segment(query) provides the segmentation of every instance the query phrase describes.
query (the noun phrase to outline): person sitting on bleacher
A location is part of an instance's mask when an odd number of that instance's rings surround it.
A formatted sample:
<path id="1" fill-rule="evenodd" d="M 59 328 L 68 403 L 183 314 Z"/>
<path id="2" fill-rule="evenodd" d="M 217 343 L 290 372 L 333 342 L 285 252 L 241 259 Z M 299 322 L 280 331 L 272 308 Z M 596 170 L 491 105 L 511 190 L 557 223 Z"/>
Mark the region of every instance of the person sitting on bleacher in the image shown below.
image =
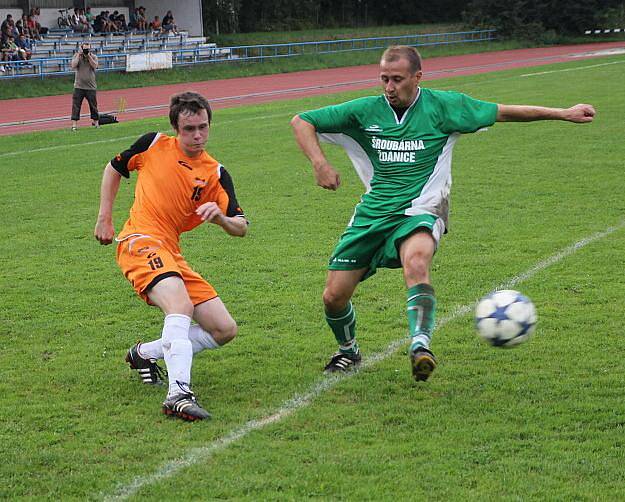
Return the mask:
<path id="1" fill-rule="evenodd" d="M 70 22 L 71 26 L 74 31 L 79 33 L 88 32 L 89 30 L 88 26 L 82 22 L 80 15 L 80 8 L 74 8 L 74 14 L 70 18 Z"/>
<path id="2" fill-rule="evenodd" d="M 137 25 L 137 29 L 140 31 L 144 31 L 142 32 L 148 31 L 148 24 L 147 19 L 145 13 L 145 7 L 141 6 L 138 8 Z"/>
<path id="3" fill-rule="evenodd" d="M 18 36 L 25 33 L 25 31 L 28 31 L 28 29 L 26 26 L 25 28 L 21 19 L 17 21 L 15 25 L 18 35 Z"/>
<path id="4" fill-rule="evenodd" d="M 171 33 L 177 36 L 177 27 L 171 10 L 168 10 L 162 22 L 162 26 L 163 32 L 167 33 Z"/>
<path id="5" fill-rule="evenodd" d="M 84 13 L 85 18 L 88 24 L 93 28 L 93 26 L 95 18 L 92 12 L 91 11 L 91 7 L 87 7 Z"/>
<path id="6" fill-rule="evenodd" d="M 40 7 L 33 7 L 30 12 L 28 17 L 29 23 L 29 28 L 31 31 L 31 35 L 34 38 L 40 39 L 40 34 L 44 34 L 48 33 L 48 28 L 41 26 L 39 21 L 40 13 Z M 30 24 L 32 18 L 33 27 L 31 29 Z"/>
<path id="7" fill-rule="evenodd" d="M 19 49 L 15 43 L 13 36 L 9 35 L 3 43 L 1 47 L 2 57 L 2 61 L 18 61 L 22 58 L 22 54 Z"/>
<path id="8" fill-rule="evenodd" d="M 24 34 L 20 34 L 19 38 L 15 41 L 19 51 L 21 51 L 21 59 L 26 60 L 30 60 L 32 56 L 32 43 L 30 39 Z"/>
<path id="9" fill-rule="evenodd" d="M 117 10 L 112 14 L 109 13 L 109 11 L 105 11 L 105 18 L 107 25 L 107 31 L 110 32 L 118 32 L 117 27 L 114 21 L 115 21 L 116 15 Z"/>
<path id="10" fill-rule="evenodd" d="M 157 36 L 163 33 L 162 24 L 160 20 L 159 16 L 155 16 L 153 21 L 150 24 L 150 28 L 154 36 Z"/>
<path id="11" fill-rule="evenodd" d="M 85 13 L 84 9 L 79 9 L 79 20 L 80 24 L 83 28 L 83 32 L 93 33 L 93 29 L 85 14 Z"/>
<path id="12" fill-rule="evenodd" d="M 138 25 L 138 8 L 133 8 L 135 9 L 130 9 L 128 27 L 132 30 L 137 30 L 138 28 L 137 23 Z"/>
<path id="13" fill-rule="evenodd" d="M 126 22 L 125 15 L 121 12 L 117 17 L 115 23 L 118 30 L 119 31 L 123 32 L 127 32 L 128 30 L 128 26 Z"/>
<path id="14" fill-rule="evenodd" d="M 27 16 L 27 22 L 26 26 L 27 26 L 30 33 L 31 38 L 39 40 L 41 39 L 40 33 L 47 33 L 47 28 L 42 28 L 37 22 L 33 16 Z"/>
<path id="15" fill-rule="evenodd" d="M 28 21 L 28 17 L 25 13 L 16 23 L 16 27 L 20 35 L 21 34 L 29 34 Z"/>
<path id="16" fill-rule="evenodd" d="M 11 33 L 12 29 L 11 27 L 13 19 L 11 14 L 7 14 L 7 16 L 0 26 L 1 37 L 3 40 L 7 38 Z"/>
<path id="17" fill-rule="evenodd" d="M 93 25 L 95 33 L 101 33 L 105 31 L 105 24 L 103 16 L 103 13 L 96 15 Z"/>

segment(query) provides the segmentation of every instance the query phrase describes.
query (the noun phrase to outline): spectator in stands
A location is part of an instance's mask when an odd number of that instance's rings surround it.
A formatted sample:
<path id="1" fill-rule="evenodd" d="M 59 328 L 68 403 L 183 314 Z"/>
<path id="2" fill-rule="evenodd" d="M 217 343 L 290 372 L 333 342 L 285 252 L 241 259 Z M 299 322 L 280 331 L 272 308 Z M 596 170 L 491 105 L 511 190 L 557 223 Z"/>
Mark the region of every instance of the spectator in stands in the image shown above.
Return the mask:
<path id="1" fill-rule="evenodd" d="M 11 28 L 13 20 L 12 16 L 11 14 L 7 14 L 7 16 L 0 26 L 1 38 L 5 41 L 11 33 L 12 29 Z"/>
<path id="2" fill-rule="evenodd" d="M 93 27 L 94 21 L 95 19 L 93 14 L 91 11 L 91 7 L 87 7 L 84 14 L 86 19 L 89 24 L 89 25 Z"/>
<path id="3" fill-rule="evenodd" d="M 2 57 L 2 61 L 17 61 L 21 59 L 21 55 L 16 44 L 13 36 L 9 35 L 3 43 L 1 47 Z"/>
<path id="4" fill-rule="evenodd" d="M 132 30 L 138 30 L 138 8 L 133 8 L 135 9 L 130 9 L 128 27 Z"/>
<path id="5" fill-rule="evenodd" d="M 30 31 L 28 27 L 28 17 L 25 13 L 24 15 L 22 15 L 21 19 L 16 22 L 16 27 L 20 35 L 21 34 L 29 34 Z"/>
<path id="6" fill-rule="evenodd" d="M 29 19 L 32 18 L 34 25 L 34 30 L 36 33 L 38 39 L 40 34 L 46 34 L 49 28 L 41 26 L 39 21 L 40 15 L 40 7 L 33 7 L 30 12 Z M 31 33 L 33 33 L 33 29 L 31 29 Z"/>
<path id="7" fill-rule="evenodd" d="M 79 9 L 79 21 L 83 32 L 93 33 L 93 29 L 87 18 L 83 9 Z"/>
<path id="8" fill-rule="evenodd" d="M 73 31 L 81 33 L 83 32 L 87 32 L 88 28 L 81 22 L 80 13 L 80 8 L 74 8 L 74 12 L 70 18 L 70 24 L 73 30 Z"/>
<path id="9" fill-rule="evenodd" d="M 176 35 L 177 33 L 177 27 L 171 10 L 168 10 L 162 22 L 162 27 L 163 31 L 168 33 L 170 32 Z"/>
<path id="10" fill-rule="evenodd" d="M 163 33 L 162 24 L 160 20 L 159 16 L 155 16 L 153 20 L 150 24 L 150 28 L 152 31 L 153 35 L 157 36 Z"/>
<path id="11" fill-rule="evenodd" d="M 38 24 L 32 16 L 28 16 L 27 19 L 27 26 L 30 33 L 31 37 L 37 39 L 41 39 L 40 34 L 40 33 L 44 33 L 47 32 L 47 28 L 43 28 L 46 31 L 41 31 L 42 29 Z"/>
<path id="12" fill-rule="evenodd" d="M 126 22 L 125 15 L 121 12 L 117 17 L 115 23 L 118 31 L 124 32 L 128 31 L 128 26 Z"/>
<path id="13" fill-rule="evenodd" d="M 18 33 L 18 36 L 24 34 L 25 30 L 28 30 L 28 28 L 24 26 L 21 19 L 16 22 L 15 26 Z"/>
<path id="14" fill-rule="evenodd" d="M 114 22 L 114 14 L 110 14 L 109 11 L 105 11 L 105 15 L 106 27 L 107 25 L 106 31 L 111 32 L 116 32 L 118 31 L 116 26 Z"/>
<path id="15" fill-rule="evenodd" d="M 101 33 L 105 32 L 105 28 L 106 26 L 105 21 L 103 15 L 103 13 L 99 13 L 96 17 L 93 24 L 94 30 L 97 33 Z"/>
<path id="16" fill-rule="evenodd" d="M 30 60 L 32 56 L 32 43 L 30 39 L 24 34 L 20 34 L 19 38 L 16 40 L 16 44 L 21 55 L 21 59 L 26 60 Z"/>
<path id="17" fill-rule="evenodd" d="M 74 8 L 74 12 L 70 16 L 70 24 L 74 31 L 80 31 L 79 23 L 79 19 L 78 8 Z"/>
<path id="18" fill-rule="evenodd" d="M 7 19 L 5 21 L 2 25 L 2 37 L 6 40 L 11 35 L 15 40 L 19 36 L 19 32 L 17 28 L 14 20 L 11 15 L 7 15 Z"/>
<path id="19" fill-rule="evenodd" d="M 73 95 L 72 100 L 72 112 L 71 116 L 72 124 L 72 131 L 76 131 L 80 117 L 80 112 L 83 99 L 87 99 L 89 106 L 92 125 L 99 128 L 99 115 L 97 105 L 96 88 L 96 70 L 98 66 L 97 56 L 91 51 L 91 47 L 89 43 L 83 43 L 80 48 L 73 57 L 70 66 L 75 72 L 75 78 Z"/>
<path id="20" fill-rule="evenodd" d="M 141 6 L 138 8 L 137 29 L 140 31 L 148 31 L 148 24 L 145 12 L 145 7 Z"/>

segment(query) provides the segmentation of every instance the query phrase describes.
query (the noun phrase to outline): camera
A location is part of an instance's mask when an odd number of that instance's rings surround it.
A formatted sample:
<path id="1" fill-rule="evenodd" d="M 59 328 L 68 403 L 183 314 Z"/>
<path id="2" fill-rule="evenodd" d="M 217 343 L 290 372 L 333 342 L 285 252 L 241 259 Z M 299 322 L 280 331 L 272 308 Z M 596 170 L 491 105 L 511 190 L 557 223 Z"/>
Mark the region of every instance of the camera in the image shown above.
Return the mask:
<path id="1" fill-rule="evenodd" d="M 89 53 L 89 48 L 83 48 L 82 51 L 84 55 L 88 55 Z"/>

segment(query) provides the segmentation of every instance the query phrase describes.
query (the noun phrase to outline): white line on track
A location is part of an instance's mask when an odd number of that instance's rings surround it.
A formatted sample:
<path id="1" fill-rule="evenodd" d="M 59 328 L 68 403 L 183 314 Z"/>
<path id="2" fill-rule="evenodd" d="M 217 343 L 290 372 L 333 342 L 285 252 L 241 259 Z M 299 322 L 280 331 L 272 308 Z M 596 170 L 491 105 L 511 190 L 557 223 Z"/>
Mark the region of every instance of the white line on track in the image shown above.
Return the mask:
<path id="1" fill-rule="evenodd" d="M 177 459 L 167 462 L 151 474 L 137 477 L 130 483 L 119 486 L 112 494 L 103 496 L 106 501 L 124 500 L 132 496 L 143 487 L 150 486 L 171 477 L 183 469 L 205 462 L 214 454 L 227 448 L 232 444 L 244 438 L 251 432 L 262 429 L 268 425 L 279 422 L 312 403 L 317 397 L 349 378 L 358 376 L 360 372 L 386 359 L 407 343 L 407 339 L 402 338 L 393 342 L 384 350 L 365 358 L 359 370 L 351 373 L 328 376 L 313 384 L 307 392 L 296 394 L 271 414 L 259 419 L 249 421 L 237 429 L 203 446 L 191 449 L 185 454 Z M 625 228 L 625 219 L 618 224 L 584 238 L 563 249 L 516 276 L 501 284 L 496 289 L 509 289 L 568 257 L 587 245 L 604 238 L 617 231 Z M 456 307 L 450 314 L 441 318 L 437 324 L 439 328 L 471 312 L 473 308 L 473 304 Z"/>
<path id="2" fill-rule="evenodd" d="M 536 76 L 554 73 L 573 71 L 582 70 L 590 68 L 595 68 L 609 65 L 625 63 L 625 59 L 620 61 L 615 61 L 597 64 L 592 65 L 580 66 L 572 68 L 569 68 L 554 70 L 540 72 L 525 74 L 520 75 L 520 77 L 525 77 Z"/>

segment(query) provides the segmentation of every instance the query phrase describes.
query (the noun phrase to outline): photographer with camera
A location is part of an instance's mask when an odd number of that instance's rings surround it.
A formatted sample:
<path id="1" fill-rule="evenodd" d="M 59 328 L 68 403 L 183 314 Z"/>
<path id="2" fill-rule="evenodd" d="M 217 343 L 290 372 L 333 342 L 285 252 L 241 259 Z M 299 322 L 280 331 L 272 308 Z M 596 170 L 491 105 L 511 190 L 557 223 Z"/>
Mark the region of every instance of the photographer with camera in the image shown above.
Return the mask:
<path id="1" fill-rule="evenodd" d="M 99 114 L 97 106 L 96 91 L 97 87 L 96 82 L 96 70 L 98 66 L 98 59 L 94 52 L 92 52 L 89 43 L 83 43 L 72 59 L 70 66 L 75 72 L 75 76 L 74 89 L 72 99 L 72 112 L 71 116 L 72 124 L 72 131 L 76 131 L 83 99 L 86 98 L 89 105 L 92 126 L 99 127 Z"/>

